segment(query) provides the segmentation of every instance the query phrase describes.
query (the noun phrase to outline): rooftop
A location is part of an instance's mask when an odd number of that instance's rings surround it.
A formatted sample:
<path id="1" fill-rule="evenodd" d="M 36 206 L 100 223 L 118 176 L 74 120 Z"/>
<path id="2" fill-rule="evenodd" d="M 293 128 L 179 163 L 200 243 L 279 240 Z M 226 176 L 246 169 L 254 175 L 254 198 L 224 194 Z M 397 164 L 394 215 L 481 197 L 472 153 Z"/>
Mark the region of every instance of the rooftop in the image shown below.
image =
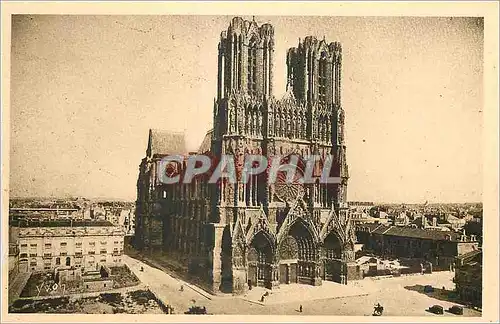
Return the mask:
<path id="1" fill-rule="evenodd" d="M 97 220 L 72 220 L 62 219 L 60 220 L 49 220 L 45 221 L 29 220 L 23 220 L 18 222 L 18 226 L 23 228 L 44 227 L 110 227 L 115 226 L 111 222 L 107 221 Z"/>
<path id="2" fill-rule="evenodd" d="M 435 230 L 429 230 L 417 228 L 408 227 L 390 226 L 375 224 L 364 224 L 357 228 L 367 228 L 370 233 L 389 236 L 406 237 L 425 239 L 432 240 L 441 241 L 460 241 L 460 234 L 452 232 L 443 231 Z"/>
<path id="3" fill-rule="evenodd" d="M 164 130 L 150 129 L 149 134 L 147 153 L 148 156 L 153 156 L 156 154 L 163 155 L 172 154 L 183 154 L 187 152 L 185 140 L 185 135 L 182 133 L 178 133 Z"/>
<path id="4" fill-rule="evenodd" d="M 461 255 L 457 258 L 463 261 L 462 262 L 466 263 L 481 262 L 482 260 L 482 250 L 480 249 L 472 251 Z"/>
<path id="5" fill-rule="evenodd" d="M 213 131 L 213 129 L 207 132 L 199 148 L 197 153 L 200 154 L 206 153 L 206 152 L 210 151 L 211 147 L 211 143 Z"/>

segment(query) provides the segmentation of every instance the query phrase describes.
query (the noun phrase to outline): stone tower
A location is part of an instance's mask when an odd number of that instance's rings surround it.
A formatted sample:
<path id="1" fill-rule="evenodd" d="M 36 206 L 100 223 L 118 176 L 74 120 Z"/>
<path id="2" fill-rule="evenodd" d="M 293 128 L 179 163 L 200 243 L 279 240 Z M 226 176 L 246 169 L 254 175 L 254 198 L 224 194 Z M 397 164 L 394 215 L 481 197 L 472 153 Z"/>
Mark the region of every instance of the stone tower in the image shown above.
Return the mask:
<path id="1" fill-rule="evenodd" d="M 280 100 L 273 97 L 274 29 L 269 23 L 259 26 L 256 22 L 234 17 L 226 31 L 222 32 L 218 50 L 218 90 L 214 105 L 214 128 L 211 152 L 214 156 L 231 155 L 235 157 L 237 173 L 241 172 L 246 154 L 262 154 L 268 158 L 298 156 L 304 163 L 312 154 L 321 156 L 320 166 L 329 158 L 334 162 L 331 175 L 342 179 L 337 183 L 319 183 L 320 174 L 315 174 L 316 182 L 312 185 L 269 183 L 266 175 L 252 176 L 246 184 L 238 178 L 238 184 L 221 182 L 212 197 L 212 215 L 214 235 L 213 249 L 210 255 L 214 291 L 241 291 L 250 283 L 272 287 L 289 282 L 299 282 L 317 285 L 323 279 L 344 282 L 347 278 L 347 262 L 354 259 L 354 236 L 350 224 L 346 203 L 348 172 L 346 161 L 344 137 L 344 112 L 341 105 L 341 47 L 339 43 L 327 43 L 310 36 L 287 52 L 288 79 L 286 96 Z"/>

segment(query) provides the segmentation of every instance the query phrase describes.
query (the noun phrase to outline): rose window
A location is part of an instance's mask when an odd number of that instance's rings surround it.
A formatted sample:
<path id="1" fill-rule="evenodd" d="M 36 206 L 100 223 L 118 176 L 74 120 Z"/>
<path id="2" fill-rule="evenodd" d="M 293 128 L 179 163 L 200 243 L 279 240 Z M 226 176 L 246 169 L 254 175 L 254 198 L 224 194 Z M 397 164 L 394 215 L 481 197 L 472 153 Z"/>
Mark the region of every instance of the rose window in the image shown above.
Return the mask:
<path id="1" fill-rule="evenodd" d="M 297 168 L 294 175 L 292 179 L 287 179 L 287 171 L 278 171 L 275 184 L 275 191 L 276 195 L 281 201 L 286 202 L 294 201 L 303 196 L 304 190 L 303 184 L 301 181 L 302 177 L 302 172 Z"/>

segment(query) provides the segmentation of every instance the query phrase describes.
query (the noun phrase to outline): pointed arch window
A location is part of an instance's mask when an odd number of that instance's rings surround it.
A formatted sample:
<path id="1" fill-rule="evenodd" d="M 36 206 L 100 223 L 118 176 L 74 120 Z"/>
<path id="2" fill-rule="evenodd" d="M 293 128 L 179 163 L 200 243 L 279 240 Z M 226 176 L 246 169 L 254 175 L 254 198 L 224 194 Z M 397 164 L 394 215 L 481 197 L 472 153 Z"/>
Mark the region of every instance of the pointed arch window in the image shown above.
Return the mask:
<path id="1" fill-rule="evenodd" d="M 318 100 L 322 103 L 326 103 L 327 81 L 327 56 L 326 52 L 322 52 L 319 62 L 318 84 Z"/>
<path id="2" fill-rule="evenodd" d="M 257 63 L 257 46 L 255 38 L 252 38 L 249 43 L 248 52 L 248 71 L 247 75 L 248 93 L 252 95 L 256 93 L 257 87 L 256 83 L 257 67 L 256 69 Z"/>

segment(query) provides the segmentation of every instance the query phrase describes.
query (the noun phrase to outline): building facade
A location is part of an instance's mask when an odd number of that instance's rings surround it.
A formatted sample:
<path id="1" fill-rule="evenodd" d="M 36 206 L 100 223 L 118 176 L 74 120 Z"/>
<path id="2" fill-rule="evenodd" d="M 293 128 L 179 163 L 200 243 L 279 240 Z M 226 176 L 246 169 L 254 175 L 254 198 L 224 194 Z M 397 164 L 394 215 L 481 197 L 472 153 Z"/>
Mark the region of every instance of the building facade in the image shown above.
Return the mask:
<path id="1" fill-rule="evenodd" d="M 474 305 L 472 306 L 482 307 L 482 250 L 479 249 L 462 255 L 456 258 L 455 275 L 454 281 L 456 285 L 456 289 L 462 301 Z"/>
<path id="2" fill-rule="evenodd" d="M 136 245 L 141 248 L 162 250 L 186 264 L 191 273 L 201 277 L 211 291 L 241 293 L 250 286 L 276 287 L 281 284 L 296 283 L 320 285 L 324 279 L 339 282 L 360 278 L 354 260 L 355 236 L 348 210 L 347 193 L 348 172 L 344 131 L 344 110 L 341 103 L 342 48 L 338 42 L 329 43 L 311 36 L 299 41 L 298 46 L 288 50 L 286 59 L 288 75 L 286 95 L 280 99 L 273 97 L 273 74 L 275 39 L 273 26 L 234 17 L 226 31 L 222 31 L 218 49 L 217 93 L 213 108 L 213 130 L 209 132 L 197 153 L 219 158 L 223 155 L 234 156 L 237 174 L 237 183 L 222 181 L 211 185 L 206 175 L 197 176 L 190 184 L 160 184 L 157 173 L 162 156 L 178 153 L 168 147 L 154 155 L 150 144 L 156 139 L 150 137 L 146 157 L 141 164 L 138 185 L 136 233 Z M 276 182 L 270 182 L 266 174 L 252 175 L 246 183 L 240 177 L 246 155 L 262 155 L 268 158 L 279 157 L 285 163 L 298 156 L 298 173 L 303 173 L 306 162 L 311 155 L 321 156 L 313 173 L 314 183 L 306 184 L 298 182 L 286 183 L 279 173 Z M 330 157 L 334 162 L 330 176 L 340 178 L 339 183 L 320 183 L 320 170 Z M 186 167 L 186 162 L 174 166 L 180 171 Z"/>
<path id="3" fill-rule="evenodd" d="M 358 242 L 363 245 L 363 250 L 385 258 L 391 258 L 412 259 L 419 262 L 427 262 L 432 264 L 434 270 L 451 270 L 454 266 L 456 257 L 460 256 L 479 249 L 479 244 L 474 236 L 469 236 L 453 232 L 415 228 L 411 227 L 388 226 L 377 224 L 361 224 L 356 227 L 356 233 Z"/>
<path id="4" fill-rule="evenodd" d="M 112 226 L 110 222 L 94 221 L 83 221 L 58 220 L 47 222 L 20 222 L 18 238 L 19 250 L 19 259 L 18 266 L 20 272 L 41 272 L 67 268 L 78 269 L 85 272 L 98 270 L 102 265 L 109 266 L 121 266 L 124 242 L 124 233 L 122 229 Z"/>

